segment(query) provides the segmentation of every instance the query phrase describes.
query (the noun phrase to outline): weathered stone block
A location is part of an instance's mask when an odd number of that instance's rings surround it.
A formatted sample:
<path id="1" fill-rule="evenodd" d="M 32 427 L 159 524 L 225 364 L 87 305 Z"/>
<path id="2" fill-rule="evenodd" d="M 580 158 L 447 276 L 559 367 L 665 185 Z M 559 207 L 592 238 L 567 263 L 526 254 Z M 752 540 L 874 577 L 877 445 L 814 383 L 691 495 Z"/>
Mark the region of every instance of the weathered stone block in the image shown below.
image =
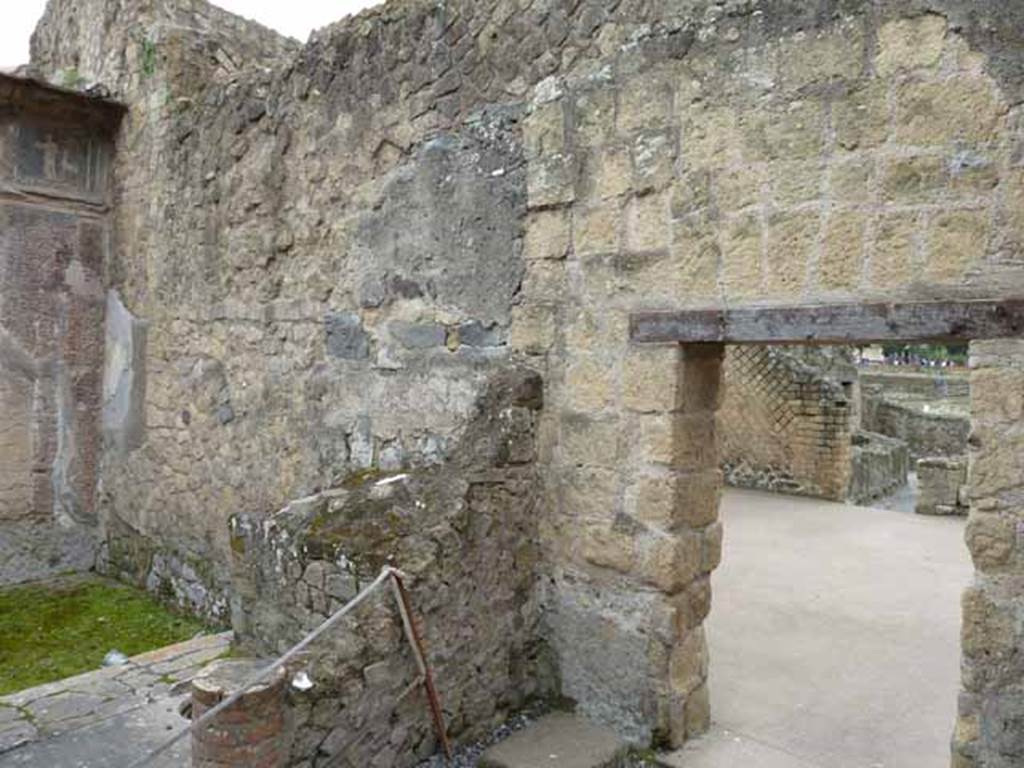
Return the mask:
<path id="1" fill-rule="evenodd" d="M 400 345 L 408 349 L 426 349 L 445 346 L 447 335 L 445 326 L 434 323 L 413 323 L 402 321 L 394 321 L 388 324 L 388 332 Z"/>
<path id="2" fill-rule="evenodd" d="M 938 283 L 959 282 L 968 270 L 980 266 L 987 250 L 990 225 L 990 214 L 986 211 L 957 211 L 938 215 L 934 220 L 927 239 L 928 247 L 925 275 L 931 280 Z"/>
<path id="3" fill-rule="evenodd" d="M 889 133 L 889 108 L 887 83 L 883 81 L 871 81 L 835 100 L 832 105 L 834 127 L 838 144 L 846 150 L 875 148 L 884 143 Z"/>
<path id="4" fill-rule="evenodd" d="M 623 362 L 621 383 L 622 391 L 622 404 L 629 409 L 647 413 L 652 412 L 666 412 L 674 409 L 677 395 L 678 378 L 681 373 L 681 354 L 677 347 L 651 348 L 632 347 Z"/>
<path id="5" fill-rule="evenodd" d="M 710 168 L 723 166 L 732 160 L 741 158 L 744 153 L 745 141 L 738 124 L 736 113 L 732 108 L 709 104 L 684 104 L 681 117 L 682 124 L 681 147 L 687 162 L 692 168 Z"/>
<path id="6" fill-rule="evenodd" d="M 720 565 L 722 557 L 724 529 L 721 522 L 715 522 L 703 530 L 702 553 L 702 560 L 701 569 L 702 573 L 709 573 L 713 571 Z"/>
<path id="7" fill-rule="evenodd" d="M 775 109 L 766 110 L 750 122 L 747 135 L 747 146 L 759 148 L 759 154 L 768 159 L 789 159 L 810 158 L 823 155 L 826 137 L 826 125 L 824 104 L 815 99 L 787 101 Z"/>
<path id="8" fill-rule="evenodd" d="M 612 519 L 619 509 L 620 476 L 615 472 L 607 469 L 592 467 L 572 467 L 565 470 L 563 475 L 559 480 L 563 513 L 573 519 L 589 518 L 606 521 Z"/>
<path id="9" fill-rule="evenodd" d="M 632 143 L 632 155 L 634 172 L 632 185 L 638 194 L 666 188 L 673 180 L 675 172 L 676 151 L 677 143 L 675 134 L 669 131 L 647 132 L 641 133 Z"/>
<path id="10" fill-rule="evenodd" d="M 942 145 L 957 141 L 972 143 L 989 142 L 995 137 L 1000 121 L 1006 112 L 1006 106 L 996 96 L 990 83 L 983 80 L 955 79 L 938 82 L 921 82 L 911 81 L 898 86 L 896 93 L 895 122 L 895 138 L 899 143 L 914 146 Z"/>
<path id="11" fill-rule="evenodd" d="M 821 197 L 824 171 L 824 159 L 819 157 L 809 159 L 797 160 L 776 160 L 768 164 L 767 176 L 771 192 L 770 201 L 781 207 L 787 207 L 815 200 Z"/>
<path id="12" fill-rule="evenodd" d="M 528 205 L 530 209 L 552 207 L 573 202 L 576 198 L 575 188 L 577 168 L 576 160 L 572 155 L 555 154 L 536 159 L 528 164 L 527 193 Z"/>
<path id="13" fill-rule="evenodd" d="M 370 353 L 370 338 L 363 326 L 361 318 L 355 313 L 342 312 L 326 314 L 324 322 L 327 352 L 331 357 L 348 360 L 363 360 L 368 358 Z"/>
<path id="14" fill-rule="evenodd" d="M 864 214 L 855 213 L 841 214 L 834 213 L 827 219 L 818 277 L 820 284 L 828 290 L 853 290 L 859 285 L 863 272 L 866 218 Z"/>
<path id="15" fill-rule="evenodd" d="M 774 295 L 791 297 L 801 295 L 806 286 L 809 266 L 812 261 L 820 234 L 821 222 L 817 212 L 777 214 L 769 220 L 766 233 L 769 268 L 766 275 L 767 290 Z"/>
<path id="16" fill-rule="evenodd" d="M 668 286 L 681 292 L 684 288 L 688 297 L 698 300 L 714 298 L 719 295 L 719 265 L 721 261 L 721 249 L 716 236 L 702 227 L 696 228 L 682 222 L 674 222 L 672 230 L 672 241 L 669 261 L 674 272 L 674 278 Z"/>
<path id="17" fill-rule="evenodd" d="M 752 164 L 730 169 L 723 170 L 713 175 L 713 185 L 715 200 L 721 211 L 736 211 L 761 203 L 761 191 L 766 179 L 766 170 L 764 164 Z"/>
<path id="18" fill-rule="evenodd" d="M 712 411 L 688 413 L 684 412 L 676 414 L 673 420 L 674 450 L 674 463 L 677 468 L 689 472 L 716 468 L 719 463 L 719 440 L 715 416 Z"/>
<path id="19" fill-rule="evenodd" d="M 851 158 L 834 160 L 829 167 L 829 191 L 835 204 L 840 205 L 862 205 L 872 200 L 873 196 L 872 184 L 874 176 L 874 158 L 860 155 Z"/>
<path id="20" fill-rule="evenodd" d="M 669 671 L 669 682 L 673 693 L 686 697 L 703 684 L 707 678 L 709 662 L 709 656 L 705 634 L 702 628 L 697 628 L 684 634 L 673 646 L 670 658 Z"/>
<path id="21" fill-rule="evenodd" d="M 601 206 L 587 209 L 577 207 L 573 212 L 573 247 L 577 256 L 582 256 L 614 252 L 618 248 L 620 227 L 623 216 L 620 206 L 614 203 L 609 203 Z"/>
<path id="22" fill-rule="evenodd" d="M 912 279 L 914 272 L 915 237 L 918 232 L 918 222 L 915 214 L 885 216 L 877 222 L 874 244 L 868 269 L 869 275 L 869 283 L 877 290 L 905 284 Z"/>
<path id="23" fill-rule="evenodd" d="M 531 213 L 527 220 L 524 248 L 524 258 L 529 260 L 538 259 L 550 259 L 559 260 L 565 258 L 569 250 L 570 242 L 570 221 L 568 213 L 563 210 L 542 210 Z"/>
<path id="24" fill-rule="evenodd" d="M 581 534 L 580 549 L 582 558 L 592 565 L 613 570 L 620 573 L 629 573 L 633 569 L 636 555 L 635 550 L 636 543 L 633 535 L 616 530 L 607 523 L 596 523 L 587 526 Z"/>
<path id="25" fill-rule="evenodd" d="M 992 513 L 975 512 L 970 517 L 966 530 L 966 540 L 976 567 L 980 570 L 991 571 L 1006 565 L 1014 552 L 1017 538 L 1017 521 L 1012 516 Z"/>
<path id="26" fill-rule="evenodd" d="M 906 204 L 932 202 L 945 190 L 948 180 L 948 169 L 942 157 L 927 155 L 906 157 L 892 157 L 883 161 L 881 187 L 883 198 L 886 202 Z"/>
<path id="27" fill-rule="evenodd" d="M 724 481 L 721 471 L 716 470 L 693 472 L 679 472 L 676 479 L 677 503 L 675 514 L 675 525 L 697 529 L 703 528 L 715 522 L 718 518 L 721 494 Z"/>
<path id="28" fill-rule="evenodd" d="M 995 662 L 1013 652 L 1017 639 L 1014 627 L 1015 621 L 1012 608 L 993 599 L 986 591 L 985 586 L 971 586 L 966 589 L 962 598 L 963 619 L 961 635 L 961 640 L 964 656 L 969 659 L 988 658 Z"/>
<path id="29" fill-rule="evenodd" d="M 633 504 L 633 513 L 636 518 L 649 525 L 667 531 L 672 527 L 674 520 L 674 513 L 676 500 L 675 483 L 674 478 L 668 477 L 640 477 L 632 490 Z"/>
<path id="30" fill-rule="evenodd" d="M 852 80 L 859 77 L 863 68 L 863 47 L 864 33 L 863 24 L 858 20 L 850 20 L 820 32 L 801 33 L 783 39 L 779 46 L 778 57 L 782 87 L 788 90 L 795 90 L 811 84 L 823 84 L 835 80 Z"/>
<path id="31" fill-rule="evenodd" d="M 566 268 L 564 261 L 546 260 L 535 260 L 527 263 L 526 270 L 522 286 L 522 293 L 532 301 L 551 304 L 556 304 L 564 300 L 568 291 Z"/>
<path id="32" fill-rule="evenodd" d="M 718 410 L 721 403 L 722 387 L 722 365 L 724 357 L 724 346 L 715 344 L 685 345 L 682 349 L 682 377 L 678 392 L 678 411 L 689 414 Z"/>
<path id="33" fill-rule="evenodd" d="M 763 256 L 763 237 L 761 225 L 757 217 L 744 215 L 725 222 L 721 240 L 722 256 L 722 278 L 727 297 L 739 299 L 756 295 L 762 290 L 763 284 L 762 260 Z"/>
<path id="34" fill-rule="evenodd" d="M 1024 419 L 1024 370 L 1013 368 L 979 368 L 971 372 L 970 387 L 972 418 L 976 423 L 988 425 L 1004 425 L 1008 427 Z"/>
<path id="35" fill-rule="evenodd" d="M 660 250 L 667 248 L 669 239 L 668 212 L 667 198 L 663 195 L 649 195 L 633 199 L 627 217 L 627 245 L 631 250 L 638 251 Z"/>
<path id="36" fill-rule="evenodd" d="M 671 208 L 671 215 L 675 218 L 682 218 L 687 217 L 691 214 L 700 214 L 706 210 L 711 200 L 711 187 L 712 173 L 705 171 L 693 171 L 684 175 L 672 188 L 670 204 Z"/>
<path id="37" fill-rule="evenodd" d="M 612 468 L 617 467 L 619 455 L 618 444 L 622 430 L 619 421 L 614 419 L 597 420 L 586 415 L 569 413 L 562 416 L 561 423 L 561 447 L 562 455 L 567 463 Z"/>
<path id="38" fill-rule="evenodd" d="M 524 149 L 526 156 L 531 159 L 551 155 L 563 154 L 566 148 L 563 101 L 557 100 L 537 106 L 525 119 L 523 125 Z"/>
<path id="39" fill-rule="evenodd" d="M 618 91 L 618 105 L 617 116 L 619 132 L 628 135 L 632 135 L 639 131 L 663 128 L 669 123 L 673 102 L 673 89 L 671 83 L 666 79 L 657 75 L 652 76 L 648 75 L 626 83 Z"/>
<path id="40" fill-rule="evenodd" d="M 588 412 L 600 411 L 610 403 L 614 394 L 613 378 L 611 366 L 596 358 L 581 358 L 569 364 L 566 376 L 566 394 L 568 402 L 577 410 Z"/>
<path id="41" fill-rule="evenodd" d="M 875 67 L 879 75 L 890 76 L 902 70 L 935 67 L 939 62 L 945 41 L 947 22 L 943 16 L 927 13 L 917 17 L 890 21 L 882 25 L 878 33 L 878 51 L 875 58 Z"/>
<path id="42" fill-rule="evenodd" d="M 530 304 L 513 308 L 510 341 L 512 348 L 532 355 L 545 354 L 551 347 L 555 339 L 555 310 L 551 305 Z"/>
<path id="43" fill-rule="evenodd" d="M 640 560 L 638 566 L 640 574 L 644 581 L 667 594 L 675 594 L 682 590 L 696 577 L 700 570 L 702 552 L 700 536 L 689 532 L 683 532 L 677 535 L 660 533 L 646 538 L 641 544 Z"/>
<path id="44" fill-rule="evenodd" d="M 608 199 L 621 196 L 630 191 L 633 183 L 633 167 L 631 154 L 629 150 L 623 146 L 613 145 L 604 147 L 595 151 L 593 184 L 595 196 L 600 199 Z"/>
<path id="45" fill-rule="evenodd" d="M 615 127 L 615 92 L 608 88 L 598 88 L 581 92 L 576 95 L 574 109 L 575 140 L 581 144 L 595 146 L 605 143 L 613 134 Z"/>

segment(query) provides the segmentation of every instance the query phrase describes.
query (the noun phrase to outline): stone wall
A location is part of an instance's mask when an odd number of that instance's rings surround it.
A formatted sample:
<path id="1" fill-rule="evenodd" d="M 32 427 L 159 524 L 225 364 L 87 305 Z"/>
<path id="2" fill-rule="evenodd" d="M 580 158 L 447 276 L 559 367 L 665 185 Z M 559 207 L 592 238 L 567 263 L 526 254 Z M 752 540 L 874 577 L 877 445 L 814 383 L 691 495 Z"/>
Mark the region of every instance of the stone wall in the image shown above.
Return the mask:
<path id="1" fill-rule="evenodd" d="M 861 372 L 861 418 L 864 428 L 896 438 L 908 444 L 913 460 L 937 456 L 961 457 L 966 455 L 970 426 L 970 388 L 968 372 L 956 371 L 910 372 L 868 369 Z"/>
<path id="2" fill-rule="evenodd" d="M 563 693 L 634 740 L 678 743 L 708 727 L 707 648 L 702 628 L 723 532 L 716 513 L 721 480 L 715 428 L 722 348 L 630 347 L 627 315 L 641 309 L 966 299 L 1020 295 L 1023 197 L 1021 8 L 992 0 L 685 2 L 650 0 L 396 2 L 320 31 L 302 48 L 191 1 L 159 5 L 53 0 L 34 41 L 34 60 L 50 75 L 71 67 L 110 86 L 132 109 L 118 142 L 118 201 L 109 276 L 128 312 L 146 322 L 144 432 L 124 454 L 103 454 L 101 511 L 130 553 L 154 547 L 170 557 L 209 564 L 201 579 L 212 591 L 230 584 L 230 514 L 264 514 L 290 500 L 332 488 L 361 471 L 449 467 L 488 381 L 519 357 L 545 377 L 545 406 L 538 423 L 539 634 L 552 644 Z M 991 540 L 1002 558 L 966 600 L 964 716 L 957 734 L 958 765 L 1010 766 L 1020 751 L 1011 739 L 1021 675 L 1011 651 L 1021 569 L 1007 524 L 1020 509 L 1008 492 L 997 515 L 983 511 L 977 489 L 975 549 Z M 125 567 L 145 579 L 150 561 L 125 557 Z M 371 757 L 356 744 L 349 764 L 364 765 Z"/>
<path id="3" fill-rule="evenodd" d="M 850 502 L 863 505 L 892 493 L 907 484 L 911 466 L 909 449 L 903 441 L 875 433 L 858 430 L 853 436 L 851 477 L 847 497 Z"/>
<path id="4" fill-rule="evenodd" d="M 642 722 L 676 743 L 706 725 L 705 644 L 694 601 L 717 561 L 721 530 L 716 520 L 717 466 L 708 411 L 698 418 L 679 410 L 680 352 L 666 347 L 632 348 L 626 343 L 629 313 L 641 309 L 753 308 L 774 304 L 812 305 L 905 300 L 953 300 L 1019 294 L 1024 277 L 1016 261 L 1024 236 L 1019 206 L 1024 170 L 1021 166 L 1020 53 L 1007 25 L 1021 22 L 1016 5 L 935 3 L 735 4 L 694 7 L 684 36 L 612 23 L 599 32 L 608 54 L 594 67 L 581 68 L 536 87 L 523 131 L 528 161 L 527 281 L 512 329 L 513 346 L 538 357 L 548 381 L 544 434 L 552 448 L 549 560 L 556 564 L 556 610 L 616 626 L 616 637 L 637 639 L 634 657 L 615 655 L 614 669 L 634 671 L 609 681 L 599 660 L 562 666 L 565 691 L 620 691 L 618 712 L 591 705 L 592 714 L 632 726 Z M 664 649 L 654 632 L 640 630 L 622 605 L 638 597 L 682 616 Z M 1017 730 L 1009 710 L 987 702 L 1012 691 L 1009 674 L 979 696 L 982 731 Z M 978 765 L 1011 765 L 1017 747 L 988 741 L 976 754 Z M 627 684 L 646 673 L 654 701 L 643 707 Z M 576 657 L 575 634 L 553 634 L 563 661 Z M 624 435 L 626 447 L 613 454 L 593 450 L 610 443 L 599 434 Z M 589 439 L 571 442 L 569 425 L 589 424 Z M 982 16 L 992 32 L 987 44 L 976 35 Z M 656 565 L 676 559 L 671 580 Z"/>
<path id="5" fill-rule="evenodd" d="M 962 515 L 968 512 L 967 464 L 963 457 L 929 457 L 917 461 L 918 495 L 914 509 L 918 514 L 937 515 Z"/>
<path id="6" fill-rule="evenodd" d="M 857 427 L 856 402 L 856 369 L 844 370 L 845 388 L 841 379 L 827 375 L 822 365 L 801 359 L 800 351 L 773 347 L 735 346 L 728 349 L 724 369 L 725 395 L 718 423 L 726 481 L 732 485 L 841 500 L 846 500 L 852 479 L 853 459 L 852 436 Z"/>
<path id="7" fill-rule="evenodd" d="M 105 294 L 102 279 L 107 247 L 108 175 L 113 139 L 121 112 L 116 106 L 28 81 L 0 75 L 0 584 L 39 578 L 59 572 L 93 567 L 98 543 L 96 489 L 101 451 L 99 421 L 102 402 L 102 361 Z"/>
<path id="8" fill-rule="evenodd" d="M 532 371 L 505 372 L 491 381 L 445 471 L 366 472 L 338 487 L 294 502 L 273 516 L 242 514 L 232 520 L 236 629 L 245 642 L 265 652 L 282 651 L 352 598 L 389 563 L 400 564 L 408 584 L 452 737 L 459 741 L 480 738 L 528 702 L 557 693 L 557 673 L 538 631 L 541 616 L 536 587 L 539 549 L 535 460 L 535 429 L 543 385 Z M 418 671 L 403 633 L 390 588 L 384 590 L 314 645 L 302 664 L 316 683 L 310 691 L 292 694 L 297 730 L 293 752 L 294 764 L 366 765 L 403 766 L 432 755 L 438 748 L 425 699 L 415 683 Z"/>

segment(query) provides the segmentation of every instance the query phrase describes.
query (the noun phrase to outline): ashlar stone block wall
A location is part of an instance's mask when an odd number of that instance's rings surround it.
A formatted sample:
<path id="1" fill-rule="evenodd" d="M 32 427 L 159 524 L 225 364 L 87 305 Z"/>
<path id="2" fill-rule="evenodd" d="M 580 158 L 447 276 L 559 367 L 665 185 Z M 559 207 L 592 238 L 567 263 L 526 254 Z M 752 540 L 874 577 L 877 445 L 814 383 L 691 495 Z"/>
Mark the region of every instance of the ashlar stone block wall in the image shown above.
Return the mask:
<path id="1" fill-rule="evenodd" d="M 588 614 L 612 623 L 630 592 L 653 605 L 666 605 L 691 588 L 652 576 L 657 551 L 676 551 L 689 566 L 672 572 L 705 584 L 721 532 L 707 508 L 721 480 L 711 471 L 685 474 L 680 491 L 656 497 L 672 511 L 660 519 L 696 518 L 704 527 L 662 525 L 648 489 L 666 467 L 706 457 L 714 432 L 662 428 L 677 382 L 674 349 L 634 349 L 625 342 L 628 313 L 641 309 L 730 308 L 785 304 L 817 305 L 875 300 L 948 300 L 1019 295 L 1024 285 L 1017 259 L 1024 237 L 1019 211 L 1021 168 L 1020 52 L 1009 42 L 997 51 L 981 43 L 973 20 L 957 4 L 853 5 L 814 9 L 798 23 L 778 6 L 706 9 L 686 50 L 652 50 L 649 36 L 603 30 L 616 55 L 563 78 L 537 86 L 523 132 L 528 162 L 527 278 L 512 330 L 513 345 L 544 360 L 548 389 L 546 414 L 552 453 L 551 506 L 560 521 L 548 535 L 557 577 L 552 588 L 556 615 Z M 1019 759 L 1018 746 L 994 734 L 1019 733 L 1017 685 L 1007 670 L 972 700 L 985 741 L 968 728 L 957 730 L 957 765 L 1009 766 Z M 1008 579 L 968 592 L 968 612 L 982 600 L 987 611 L 966 658 L 989 674 L 981 647 L 1004 641 L 990 629 L 1018 627 L 1019 582 Z M 675 742 L 700 728 L 668 703 L 677 694 L 701 709 L 705 688 L 667 692 L 647 711 L 634 696 L 620 696 L 630 714 L 584 703 L 605 720 L 651 725 Z M 571 665 L 579 645 L 554 633 L 563 661 L 563 687 L 599 702 L 593 690 L 631 692 L 617 681 L 602 680 L 599 663 Z M 699 627 L 676 639 L 671 654 L 676 668 L 699 669 L 707 662 Z M 616 454 L 595 455 L 594 447 L 612 445 L 598 433 L 621 435 Z M 650 678 L 663 678 L 662 655 L 647 655 Z M 634 621 L 617 630 L 616 638 L 644 632 Z M 999 529 L 999 546 L 1018 550 L 1007 530 Z M 580 425 L 591 431 L 589 439 L 571 440 Z M 1006 22 L 1007 5 L 987 9 Z M 656 647 L 655 632 L 643 634 Z"/>

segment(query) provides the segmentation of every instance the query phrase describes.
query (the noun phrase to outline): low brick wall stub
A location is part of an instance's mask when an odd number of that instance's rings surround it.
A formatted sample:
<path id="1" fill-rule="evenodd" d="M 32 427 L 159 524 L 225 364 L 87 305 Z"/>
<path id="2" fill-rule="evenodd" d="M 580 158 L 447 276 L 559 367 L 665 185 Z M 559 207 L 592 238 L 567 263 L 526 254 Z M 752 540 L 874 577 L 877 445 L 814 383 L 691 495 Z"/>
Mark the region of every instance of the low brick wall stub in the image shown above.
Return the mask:
<path id="1" fill-rule="evenodd" d="M 290 746 L 289 710 L 287 697 L 288 677 L 286 670 L 280 669 L 267 680 L 247 689 L 238 701 L 215 717 L 212 722 L 192 732 L 192 768 L 282 768 L 287 765 Z M 213 662 L 191 681 L 192 720 L 196 720 L 241 689 L 242 685 L 269 664 L 269 660 L 253 659 L 226 659 Z"/>

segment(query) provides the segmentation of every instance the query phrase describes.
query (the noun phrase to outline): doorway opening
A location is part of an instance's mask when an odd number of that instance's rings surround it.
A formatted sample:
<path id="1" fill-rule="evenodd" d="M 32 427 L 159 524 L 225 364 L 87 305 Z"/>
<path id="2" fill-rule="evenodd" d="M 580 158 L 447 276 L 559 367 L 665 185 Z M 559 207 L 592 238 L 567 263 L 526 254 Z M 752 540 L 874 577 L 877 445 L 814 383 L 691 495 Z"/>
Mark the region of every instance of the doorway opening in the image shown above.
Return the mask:
<path id="1" fill-rule="evenodd" d="M 1006 567 L 1015 549 L 1014 508 L 979 505 L 982 495 L 1004 487 L 998 444 L 1014 435 L 1014 419 L 992 400 L 996 386 L 1019 379 L 1018 338 L 1024 325 L 1024 308 L 1018 300 L 781 307 L 638 313 L 630 317 L 633 343 L 681 343 L 683 366 L 680 385 L 685 390 L 689 360 L 714 356 L 721 360 L 731 345 L 776 345 L 971 344 L 970 386 L 980 381 L 984 394 L 966 395 L 971 405 L 970 471 L 966 490 L 956 494 L 957 505 L 970 508 L 966 537 L 973 561 L 962 550 L 961 520 L 832 502 L 832 508 L 818 497 L 781 497 L 757 491 L 726 491 L 723 507 L 726 565 L 712 579 L 714 606 L 707 626 L 712 662 L 710 685 L 714 728 L 710 736 L 686 746 L 687 768 L 742 763 L 788 767 L 883 765 L 894 768 L 946 762 L 955 711 L 953 751 L 961 760 L 986 747 L 986 718 L 1005 719 L 998 707 L 998 686 L 979 687 L 987 669 L 1005 655 L 995 619 L 1010 609 L 987 577 Z M 749 603 L 728 622 L 730 564 L 764 569 L 735 577 L 731 592 Z M 821 433 L 837 433 L 827 414 L 819 412 L 812 419 Z M 937 714 L 922 726 L 921 708 L 933 706 Z M 722 427 L 715 417 L 715 443 L 722 444 Z M 730 719 L 749 734 L 729 733 Z M 749 501 L 757 494 L 761 510 Z"/>

